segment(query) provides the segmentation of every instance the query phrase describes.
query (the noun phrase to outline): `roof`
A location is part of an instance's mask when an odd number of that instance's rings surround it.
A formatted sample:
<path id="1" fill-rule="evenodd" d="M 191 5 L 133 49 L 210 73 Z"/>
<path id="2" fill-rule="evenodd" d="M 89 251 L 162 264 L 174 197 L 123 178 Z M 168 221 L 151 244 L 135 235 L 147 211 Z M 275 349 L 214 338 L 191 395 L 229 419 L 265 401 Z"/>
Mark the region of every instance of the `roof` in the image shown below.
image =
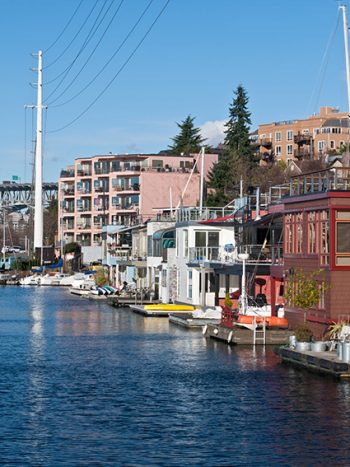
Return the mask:
<path id="1" fill-rule="evenodd" d="M 328 119 L 323 122 L 322 127 L 337 127 L 348 128 L 350 127 L 348 118 L 341 118 L 335 119 L 337 118 L 331 118 L 333 119 Z"/>

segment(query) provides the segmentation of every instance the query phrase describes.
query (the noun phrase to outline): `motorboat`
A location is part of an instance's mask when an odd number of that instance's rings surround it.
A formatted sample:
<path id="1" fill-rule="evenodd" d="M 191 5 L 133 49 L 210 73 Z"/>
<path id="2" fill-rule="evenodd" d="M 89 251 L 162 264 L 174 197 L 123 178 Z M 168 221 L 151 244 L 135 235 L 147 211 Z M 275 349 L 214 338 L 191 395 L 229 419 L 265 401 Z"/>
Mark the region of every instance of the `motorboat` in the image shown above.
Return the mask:
<path id="1" fill-rule="evenodd" d="M 27 286 L 39 286 L 41 282 L 41 276 L 35 274 L 33 275 L 27 276 L 20 279 L 20 285 Z"/>

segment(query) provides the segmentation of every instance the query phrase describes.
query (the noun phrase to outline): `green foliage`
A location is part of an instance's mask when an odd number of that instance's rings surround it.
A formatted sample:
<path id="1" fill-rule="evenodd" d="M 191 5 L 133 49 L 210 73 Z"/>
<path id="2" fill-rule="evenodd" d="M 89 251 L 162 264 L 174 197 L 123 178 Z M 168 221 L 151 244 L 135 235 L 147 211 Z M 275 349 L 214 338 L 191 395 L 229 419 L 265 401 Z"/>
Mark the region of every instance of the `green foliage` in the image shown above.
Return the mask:
<path id="1" fill-rule="evenodd" d="M 191 114 L 187 118 L 180 123 L 176 123 L 180 130 L 179 134 L 172 139 L 173 145 L 169 147 L 172 153 L 178 155 L 182 154 L 187 155 L 194 153 L 198 153 L 203 145 L 205 140 L 200 133 L 200 129 L 194 127 L 194 123 L 195 117 L 191 117 Z"/>
<path id="2" fill-rule="evenodd" d="M 330 339 L 339 339 L 343 326 L 347 325 L 349 324 L 345 321 L 341 321 L 339 322 L 334 322 L 329 326 L 328 331 L 328 335 Z"/>
<path id="3" fill-rule="evenodd" d="M 98 269 L 95 274 L 95 281 L 97 286 L 100 287 L 104 286 L 104 285 L 108 284 L 108 280 L 105 274 L 103 269 L 101 268 L 102 269 Z"/>
<path id="4" fill-rule="evenodd" d="M 287 280 L 285 297 L 287 304 L 305 310 L 315 307 L 321 299 L 321 288 L 325 293 L 327 287 L 324 281 L 317 280 L 323 271 L 322 269 L 306 274 L 303 270 L 299 269 L 289 276 Z"/>
<path id="5" fill-rule="evenodd" d="M 208 206 L 217 206 L 229 203 L 233 199 L 239 194 L 240 180 L 242 178 L 244 187 L 251 185 L 252 176 L 256 168 L 254 157 L 254 149 L 250 142 L 249 135 L 249 129 L 251 122 L 250 117 L 250 113 L 247 108 L 248 98 L 245 89 L 240 84 L 235 92 L 235 97 L 229 108 L 229 119 L 226 124 L 225 137 L 225 150 L 209 174 L 208 186 L 213 190 L 209 195 L 207 201 Z"/>
<path id="6" fill-rule="evenodd" d="M 293 331 L 295 334 L 297 341 L 302 342 L 310 342 L 310 341 L 312 337 L 312 333 L 308 326 L 304 323 L 299 325 L 295 328 L 294 327 Z"/>
<path id="7" fill-rule="evenodd" d="M 231 309 L 232 309 L 233 303 L 230 297 L 230 294 L 228 293 L 226 293 L 224 303 L 225 307 L 227 307 Z"/>
<path id="8" fill-rule="evenodd" d="M 235 96 L 232 103 L 229 108 L 229 119 L 225 125 L 226 128 L 225 133 L 225 137 L 224 144 L 228 147 L 229 152 L 238 153 L 240 157 L 243 157 L 247 159 L 253 159 L 253 148 L 250 142 L 249 136 L 251 121 L 250 117 L 251 115 L 247 108 L 249 100 L 246 91 L 242 85 L 239 85 L 235 92 Z"/>
<path id="9" fill-rule="evenodd" d="M 71 253 L 80 253 L 81 249 L 80 245 L 79 244 L 75 242 L 71 242 L 71 243 L 66 244 L 64 248 L 64 254 Z"/>

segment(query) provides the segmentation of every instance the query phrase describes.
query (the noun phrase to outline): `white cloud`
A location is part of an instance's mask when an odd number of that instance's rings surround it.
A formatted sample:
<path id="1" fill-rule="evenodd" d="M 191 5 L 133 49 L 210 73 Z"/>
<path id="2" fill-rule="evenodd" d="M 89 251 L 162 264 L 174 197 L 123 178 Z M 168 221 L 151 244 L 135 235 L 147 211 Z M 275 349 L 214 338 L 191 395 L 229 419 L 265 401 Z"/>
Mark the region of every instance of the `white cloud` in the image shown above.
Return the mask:
<path id="1" fill-rule="evenodd" d="M 206 144 L 215 146 L 218 144 L 223 142 L 224 138 L 224 131 L 225 127 L 224 126 L 226 122 L 225 120 L 220 121 L 220 120 L 214 121 L 208 121 L 204 123 L 201 127 L 201 133 L 203 137 L 207 139 Z"/>

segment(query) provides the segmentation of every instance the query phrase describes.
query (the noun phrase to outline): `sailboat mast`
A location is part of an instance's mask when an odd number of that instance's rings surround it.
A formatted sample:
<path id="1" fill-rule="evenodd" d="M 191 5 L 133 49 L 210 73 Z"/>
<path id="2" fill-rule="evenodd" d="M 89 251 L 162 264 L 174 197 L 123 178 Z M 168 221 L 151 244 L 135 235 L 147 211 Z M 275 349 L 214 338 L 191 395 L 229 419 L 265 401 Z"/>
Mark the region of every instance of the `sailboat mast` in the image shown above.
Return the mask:
<path id="1" fill-rule="evenodd" d="M 348 33 L 348 28 L 346 12 L 346 6 L 341 4 L 340 8 L 342 11 L 343 20 L 344 42 L 345 51 L 346 71 L 347 90 L 348 106 L 348 114 L 350 118 L 350 71 L 349 54 Z"/>
<path id="2" fill-rule="evenodd" d="M 35 162 L 35 196 L 34 219 L 34 251 L 40 248 L 41 264 L 43 260 L 43 214 L 42 191 L 43 178 L 42 171 L 42 127 L 42 113 L 43 109 L 42 100 L 42 53 L 41 49 L 38 53 L 38 72 L 37 95 L 37 118 L 36 139 Z"/>

